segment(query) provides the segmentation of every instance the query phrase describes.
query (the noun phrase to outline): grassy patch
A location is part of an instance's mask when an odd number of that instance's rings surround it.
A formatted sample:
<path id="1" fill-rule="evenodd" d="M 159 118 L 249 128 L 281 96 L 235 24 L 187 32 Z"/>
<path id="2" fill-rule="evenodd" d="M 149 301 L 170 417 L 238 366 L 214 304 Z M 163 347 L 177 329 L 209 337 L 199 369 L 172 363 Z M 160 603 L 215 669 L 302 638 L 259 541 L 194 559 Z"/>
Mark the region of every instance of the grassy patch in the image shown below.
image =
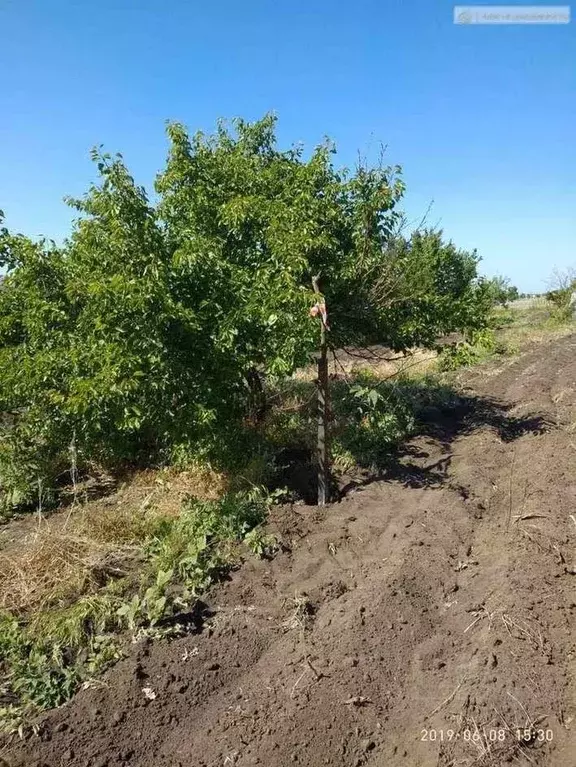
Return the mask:
<path id="1" fill-rule="evenodd" d="M 543 298 L 525 299 L 514 302 L 505 308 L 501 307 L 494 309 L 491 317 L 490 328 L 472 333 L 469 339 L 463 339 L 443 348 L 438 359 L 438 367 L 442 372 L 480 364 L 490 360 L 516 355 L 532 345 L 567 334 L 574 331 L 575 325 L 570 312 L 564 307 L 559 307 Z"/>
<path id="2" fill-rule="evenodd" d="M 565 307 L 559 307 L 544 298 L 520 300 L 511 304 L 508 309 L 495 310 L 493 318 L 493 325 L 499 339 L 506 348 L 508 354 L 513 354 L 529 346 L 573 332 L 575 328 L 574 320 Z"/>
<path id="3" fill-rule="evenodd" d="M 121 657 L 121 633 L 163 635 L 179 630 L 177 615 L 190 609 L 196 597 L 224 570 L 240 560 L 239 544 L 248 536 L 249 549 L 262 555 L 271 543 L 259 528 L 265 519 L 270 500 L 266 493 L 256 488 L 249 493 L 228 493 L 218 500 L 186 499 L 178 516 L 139 508 L 124 511 L 116 527 L 103 514 L 99 521 L 78 519 L 85 533 L 82 539 L 65 530 L 38 533 L 30 545 L 9 557 L 5 555 L 2 588 L 3 609 L 0 615 L 0 686 L 5 704 L 0 710 L 0 729 L 16 731 L 26 716 L 38 710 L 62 704 L 83 683 Z M 18 573 L 18 588 L 13 590 L 5 577 Z M 94 537 L 85 534 L 92 528 Z"/>

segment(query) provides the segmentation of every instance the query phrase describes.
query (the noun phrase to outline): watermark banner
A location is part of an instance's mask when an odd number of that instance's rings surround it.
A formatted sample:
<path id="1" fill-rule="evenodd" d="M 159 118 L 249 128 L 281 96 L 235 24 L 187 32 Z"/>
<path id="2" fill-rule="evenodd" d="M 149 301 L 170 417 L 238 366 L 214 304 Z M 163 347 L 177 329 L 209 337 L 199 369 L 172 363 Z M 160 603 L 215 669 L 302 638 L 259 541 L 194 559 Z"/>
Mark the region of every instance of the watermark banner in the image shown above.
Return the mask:
<path id="1" fill-rule="evenodd" d="M 462 25 L 476 24 L 570 24 L 570 6 L 490 6 L 477 5 L 473 6 L 454 6 L 454 23 Z"/>

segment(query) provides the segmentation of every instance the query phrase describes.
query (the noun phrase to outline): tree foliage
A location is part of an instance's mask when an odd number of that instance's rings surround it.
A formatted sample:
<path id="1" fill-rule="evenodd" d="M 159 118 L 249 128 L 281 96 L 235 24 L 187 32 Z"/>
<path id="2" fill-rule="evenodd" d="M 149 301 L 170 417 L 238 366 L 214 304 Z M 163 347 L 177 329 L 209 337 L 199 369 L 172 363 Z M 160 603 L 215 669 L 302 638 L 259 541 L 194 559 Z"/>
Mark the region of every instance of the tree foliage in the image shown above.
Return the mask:
<path id="1" fill-rule="evenodd" d="M 379 340 L 400 351 L 415 346 L 433 347 L 440 336 L 456 331 L 467 332 L 485 327 L 490 301 L 486 282 L 476 276 L 479 258 L 475 252 L 469 253 L 458 248 L 451 242 L 444 242 L 442 231 L 427 230 L 415 232 L 409 239 L 396 237 L 384 248 L 381 258 L 382 264 L 370 286 L 373 302 L 381 316 L 377 334 Z"/>
<path id="2" fill-rule="evenodd" d="M 459 250 L 438 232 L 417 233 L 409 239 L 398 236 L 399 206 L 404 189 L 399 167 L 361 165 L 353 173 L 333 167 L 333 146 L 327 141 L 305 158 L 302 148 L 278 149 L 273 116 L 254 123 L 219 124 L 214 135 L 189 135 L 181 124 L 168 125 L 170 147 L 167 162 L 156 183 L 157 202 L 152 203 L 130 175 L 121 157 L 92 152 L 100 179 L 82 199 L 67 201 L 80 213 L 67 240 L 60 246 L 0 230 L 0 264 L 9 270 L 0 290 L 0 479 L 6 504 L 15 504 L 43 494 L 71 471 L 93 464 L 166 460 L 182 444 L 195 452 L 227 449 L 242 431 L 255 374 L 284 377 L 309 360 L 317 343 L 318 326 L 308 313 L 314 301 L 311 278 L 319 273 L 330 315 L 334 345 L 380 342 L 397 349 L 433 344 L 439 334 L 483 325 L 487 305 L 485 288 L 476 276 L 478 257 Z"/>
<path id="3" fill-rule="evenodd" d="M 551 289 L 546 294 L 546 299 L 553 303 L 560 312 L 568 315 L 574 312 L 576 289 L 576 269 L 570 267 L 563 270 L 555 268 L 553 272 L 550 285 Z"/>
<path id="4" fill-rule="evenodd" d="M 506 307 L 508 303 L 519 299 L 520 295 L 517 287 L 510 284 L 510 280 L 502 276 L 496 276 L 487 281 L 487 288 L 492 301 L 493 305 Z"/>

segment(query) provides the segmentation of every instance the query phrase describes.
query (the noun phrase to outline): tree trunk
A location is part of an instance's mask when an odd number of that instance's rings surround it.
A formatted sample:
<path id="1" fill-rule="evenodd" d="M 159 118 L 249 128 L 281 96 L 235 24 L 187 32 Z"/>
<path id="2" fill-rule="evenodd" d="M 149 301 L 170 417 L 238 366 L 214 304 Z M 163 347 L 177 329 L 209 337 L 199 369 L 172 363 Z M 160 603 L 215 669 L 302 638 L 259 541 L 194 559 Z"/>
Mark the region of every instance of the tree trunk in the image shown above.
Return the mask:
<path id="1" fill-rule="evenodd" d="M 249 405 L 249 415 L 252 422 L 256 425 L 260 425 L 265 419 L 267 408 L 267 401 L 266 392 L 259 372 L 254 366 L 247 371 L 245 377 L 250 392 Z"/>

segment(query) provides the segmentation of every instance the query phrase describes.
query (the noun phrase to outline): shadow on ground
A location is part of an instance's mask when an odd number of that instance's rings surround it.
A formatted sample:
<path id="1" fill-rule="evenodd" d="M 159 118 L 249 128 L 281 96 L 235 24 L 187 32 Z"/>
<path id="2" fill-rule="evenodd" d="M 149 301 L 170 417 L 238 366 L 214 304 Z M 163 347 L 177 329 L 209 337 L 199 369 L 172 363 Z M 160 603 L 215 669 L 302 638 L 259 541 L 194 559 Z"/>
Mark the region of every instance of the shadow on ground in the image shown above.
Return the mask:
<path id="1" fill-rule="evenodd" d="M 421 408 L 415 408 L 416 426 L 410 437 L 388 451 L 386 458 L 379 465 L 362 468 L 352 476 L 333 477 L 333 497 L 340 501 L 351 492 L 379 481 L 397 482 L 411 488 L 437 487 L 447 482 L 451 458 L 450 451 L 451 445 L 456 439 L 486 428 L 492 429 L 504 443 L 509 443 L 527 434 L 542 434 L 554 427 L 555 423 L 542 414 L 532 414 L 522 417 L 514 416 L 510 412 L 514 406 L 495 399 L 473 395 L 459 395 L 454 405 L 444 406 L 427 405 Z M 309 504 L 314 504 L 316 497 L 316 471 L 311 451 L 298 450 L 287 454 L 290 462 L 283 475 L 288 490 Z M 413 440 L 418 436 L 431 438 L 447 455 L 430 465 L 421 466 L 430 454 Z"/>

